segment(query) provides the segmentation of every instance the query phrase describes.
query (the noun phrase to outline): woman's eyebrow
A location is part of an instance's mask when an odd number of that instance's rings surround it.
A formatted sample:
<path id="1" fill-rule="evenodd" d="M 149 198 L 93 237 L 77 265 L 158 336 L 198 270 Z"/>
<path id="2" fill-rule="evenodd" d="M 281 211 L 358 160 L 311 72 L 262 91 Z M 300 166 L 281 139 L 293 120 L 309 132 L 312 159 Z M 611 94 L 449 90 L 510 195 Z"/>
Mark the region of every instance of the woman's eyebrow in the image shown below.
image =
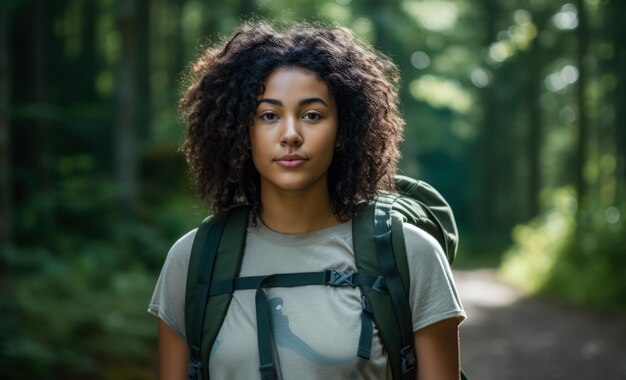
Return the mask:
<path id="1" fill-rule="evenodd" d="M 258 104 L 264 103 L 268 103 L 273 105 L 282 106 L 283 106 L 283 104 L 280 100 L 268 98 L 261 98 L 258 102 Z"/>
<path id="2" fill-rule="evenodd" d="M 301 106 L 313 103 L 319 102 L 328 107 L 327 103 L 323 100 L 321 98 L 313 97 L 311 98 L 307 98 L 300 101 L 299 101 L 298 105 Z"/>
<path id="3" fill-rule="evenodd" d="M 309 105 L 307 104 L 316 103 L 321 103 L 326 106 L 328 107 L 327 103 L 322 99 L 317 97 L 313 97 L 311 98 L 307 98 L 303 99 L 298 102 L 298 106 Z M 283 104 L 281 100 L 270 98 L 263 98 L 259 99 L 258 104 L 265 103 L 267 103 L 278 106 L 283 106 Z"/>

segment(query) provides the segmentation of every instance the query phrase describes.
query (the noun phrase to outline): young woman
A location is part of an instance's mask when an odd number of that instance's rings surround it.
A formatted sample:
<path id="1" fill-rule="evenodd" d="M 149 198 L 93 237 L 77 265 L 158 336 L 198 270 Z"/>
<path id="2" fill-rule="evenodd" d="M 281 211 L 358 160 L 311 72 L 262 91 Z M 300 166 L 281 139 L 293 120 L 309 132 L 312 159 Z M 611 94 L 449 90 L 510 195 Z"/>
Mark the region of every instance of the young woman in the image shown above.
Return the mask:
<path id="1" fill-rule="evenodd" d="M 348 30 L 341 28 L 326 29 L 300 23 L 280 31 L 261 21 L 243 24 L 232 37 L 206 50 L 193 66 L 189 87 L 179 104 L 189 123 L 183 148 L 201 198 L 212 202 L 215 215 L 241 203 L 249 205 L 251 212 L 240 276 L 253 276 L 283 273 L 322 271 L 329 268 L 356 271 L 352 247 L 351 220 L 382 190 L 393 191 L 393 176 L 396 172 L 403 122 L 398 110 L 398 69 L 389 59 L 358 42 Z M 281 379 L 392 379 L 386 353 L 375 329 L 370 360 L 358 359 L 355 348 L 359 339 L 362 308 L 360 290 L 348 287 L 307 286 L 291 288 L 270 288 L 266 292 L 272 307 L 273 338 Z M 444 253 L 433 237 L 408 224 L 404 230 L 410 273 L 410 303 L 413 315 L 413 327 L 419 379 L 459 379 L 458 324 L 465 318 Z M 160 276 L 149 309 L 158 319 L 160 379 L 186 379 L 189 354 L 185 337 L 184 298 L 189 256 L 196 229 L 180 238 L 170 250 Z M 236 290 L 210 355 L 209 370 L 211 379 L 259 379 L 254 290 Z"/>

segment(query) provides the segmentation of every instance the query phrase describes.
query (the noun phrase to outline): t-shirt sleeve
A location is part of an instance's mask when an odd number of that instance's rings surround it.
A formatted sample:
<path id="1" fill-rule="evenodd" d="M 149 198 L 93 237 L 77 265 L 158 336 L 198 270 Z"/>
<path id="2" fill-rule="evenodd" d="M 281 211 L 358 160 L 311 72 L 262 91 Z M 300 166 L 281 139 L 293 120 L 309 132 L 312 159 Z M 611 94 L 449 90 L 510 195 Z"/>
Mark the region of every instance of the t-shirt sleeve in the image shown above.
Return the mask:
<path id="1" fill-rule="evenodd" d="M 413 332 L 440 321 L 450 318 L 458 318 L 459 323 L 464 320 L 466 316 L 459 298 L 448 261 L 439 243 L 430 235 L 424 231 L 405 222 L 403 229 L 405 240 L 410 277 L 410 304 L 412 311 Z"/>
<path id="2" fill-rule="evenodd" d="M 196 228 L 179 239 L 171 248 L 167 256 L 156 284 L 152 298 L 149 305 L 148 311 L 162 320 L 179 335 L 186 340 L 184 310 L 187 273 L 190 254 L 196 231 Z"/>

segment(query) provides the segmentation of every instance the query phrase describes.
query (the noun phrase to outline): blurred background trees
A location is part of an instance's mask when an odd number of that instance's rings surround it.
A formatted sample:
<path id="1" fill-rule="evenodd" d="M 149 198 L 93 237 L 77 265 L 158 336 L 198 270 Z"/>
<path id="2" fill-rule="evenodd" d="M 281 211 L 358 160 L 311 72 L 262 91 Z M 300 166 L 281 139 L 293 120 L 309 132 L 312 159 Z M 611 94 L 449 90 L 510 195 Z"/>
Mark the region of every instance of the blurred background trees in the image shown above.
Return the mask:
<path id="1" fill-rule="evenodd" d="M 500 267 L 505 278 L 527 289 L 546 292 L 587 308 L 626 309 L 626 234 L 623 214 L 626 206 L 626 42 L 621 23 L 626 3 L 616 0 L 392 0 L 227 0 L 210 2 L 195 0 L 4 0 L 0 6 L 0 314 L 0 374 L 6 379 L 35 377 L 125 379 L 154 377 L 156 321 L 144 311 L 168 248 L 182 234 L 197 225 L 210 210 L 196 201 L 178 148 L 184 130 L 176 109 L 182 75 L 202 47 L 233 31 L 243 17 L 320 20 L 346 26 L 364 40 L 391 56 L 402 72 L 401 98 L 406 124 L 402 172 L 431 182 L 447 197 L 455 211 L 463 235 L 458 265 Z"/>

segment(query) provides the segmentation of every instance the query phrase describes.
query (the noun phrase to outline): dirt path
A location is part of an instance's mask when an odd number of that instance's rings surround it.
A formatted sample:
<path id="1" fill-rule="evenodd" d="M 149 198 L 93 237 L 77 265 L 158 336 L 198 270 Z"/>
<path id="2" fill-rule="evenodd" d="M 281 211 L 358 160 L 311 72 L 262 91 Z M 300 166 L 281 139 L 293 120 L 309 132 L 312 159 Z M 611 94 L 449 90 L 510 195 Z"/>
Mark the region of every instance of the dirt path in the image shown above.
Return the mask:
<path id="1" fill-rule="evenodd" d="M 626 380 L 626 317 L 600 314 L 557 304 L 547 299 L 526 297 L 500 282 L 492 270 L 456 271 L 455 277 L 461 298 L 469 318 L 461 325 L 462 353 L 462 365 L 471 380 L 505 379 L 509 380 L 528 379 L 589 379 Z"/>

